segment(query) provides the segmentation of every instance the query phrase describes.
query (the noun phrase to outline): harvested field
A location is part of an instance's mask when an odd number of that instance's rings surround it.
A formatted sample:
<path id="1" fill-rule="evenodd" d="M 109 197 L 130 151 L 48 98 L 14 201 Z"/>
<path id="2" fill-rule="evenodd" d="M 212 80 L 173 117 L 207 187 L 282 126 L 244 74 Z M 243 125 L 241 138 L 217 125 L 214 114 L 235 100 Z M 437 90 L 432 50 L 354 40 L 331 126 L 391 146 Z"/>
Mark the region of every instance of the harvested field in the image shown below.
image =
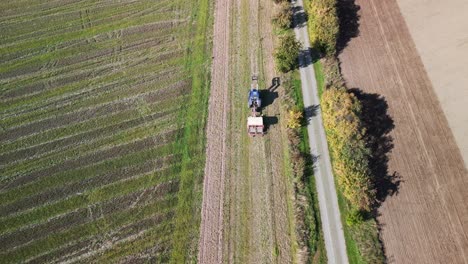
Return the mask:
<path id="1" fill-rule="evenodd" d="M 379 125 L 379 136 L 388 139 L 387 132 L 393 141 L 380 142 L 383 156 L 388 156 L 388 162 L 379 164 L 380 171 L 376 180 L 381 202 L 378 220 L 381 227 L 381 238 L 383 242 L 387 259 L 391 263 L 468 263 L 468 174 L 461 155 L 435 92 L 397 4 L 396 0 L 384 1 L 360 0 L 344 0 L 340 3 L 349 11 L 359 10 L 353 18 L 352 11 L 347 19 L 357 19 L 360 27 L 347 29 L 348 33 L 353 31 L 357 36 L 348 35 L 350 42 L 342 44 L 344 49 L 339 56 L 343 74 L 349 88 L 358 89 L 361 97 L 369 99 L 367 106 L 374 107 L 373 118 Z M 384 124 L 382 118 L 388 113 L 392 120 Z M 348 25 L 359 25 L 350 20 Z"/>
<path id="2" fill-rule="evenodd" d="M 294 196 L 291 179 L 287 174 L 289 163 L 284 153 L 288 153 L 285 126 L 279 125 L 282 121 L 279 98 L 284 92 L 283 88 L 272 85 L 272 79 L 278 76 L 274 69 L 273 54 L 273 31 L 271 21 L 274 1 L 266 0 L 231 0 L 227 1 L 215 1 L 214 55 L 207 135 L 207 161 L 205 169 L 204 195 L 203 199 L 201 232 L 198 263 L 296 263 L 299 252 L 296 240 L 294 209 L 292 200 Z M 252 74 L 258 74 L 260 87 L 265 108 L 261 111 L 268 128 L 266 136 L 251 138 L 246 134 L 246 121 L 251 111 L 246 105 Z"/>
<path id="3" fill-rule="evenodd" d="M 201 195 L 204 160 L 204 132 L 207 108 L 211 27 L 210 4 L 208 0 L 118 1 L 45 1 L 27 0 L 0 3 L 0 183 L 0 258 L 2 263 L 41 263 L 74 262 L 88 263 L 189 262 L 195 258 L 199 231 Z"/>
<path id="4" fill-rule="evenodd" d="M 431 1 L 417 0 L 419 1 L 397 0 L 399 6 L 423 63 L 449 123 L 465 162 L 464 166 L 468 168 L 468 116 L 466 109 L 468 102 L 468 65 L 467 61 L 468 55 L 468 20 L 466 16 L 468 12 L 468 2 L 463 0 Z"/>

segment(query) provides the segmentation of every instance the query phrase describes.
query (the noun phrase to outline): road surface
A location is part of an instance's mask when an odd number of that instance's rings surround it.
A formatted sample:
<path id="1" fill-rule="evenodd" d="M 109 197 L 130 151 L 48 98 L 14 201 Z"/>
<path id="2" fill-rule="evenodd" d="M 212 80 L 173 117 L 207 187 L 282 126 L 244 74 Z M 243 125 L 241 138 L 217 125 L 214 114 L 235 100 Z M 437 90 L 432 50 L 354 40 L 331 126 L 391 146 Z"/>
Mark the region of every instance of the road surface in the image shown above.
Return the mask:
<path id="1" fill-rule="evenodd" d="M 309 123 L 307 127 L 309 135 L 309 143 L 312 157 L 316 157 L 314 172 L 317 188 L 320 212 L 325 243 L 329 263 L 348 263 L 345 241 L 343 232 L 334 179 L 331 166 L 326 138 L 319 106 L 318 89 L 311 57 L 309 51 L 301 54 L 299 59 L 301 67 L 300 72 L 304 105 L 305 109 L 309 107 L 319 109 L 311 116 L 307 116 Z M 296 22 L 295 31 L 297 39 L 302 43 L 304 50 L 309 50 L 310 46 L 308 33 L 306 23 L 299 25 L 297 20 Z M 302 0 L 296 0 L 294 3 L 296 13 L 304 12 Z M 296 14 L 295 13 L 294 17 L 304 17 Z"/>

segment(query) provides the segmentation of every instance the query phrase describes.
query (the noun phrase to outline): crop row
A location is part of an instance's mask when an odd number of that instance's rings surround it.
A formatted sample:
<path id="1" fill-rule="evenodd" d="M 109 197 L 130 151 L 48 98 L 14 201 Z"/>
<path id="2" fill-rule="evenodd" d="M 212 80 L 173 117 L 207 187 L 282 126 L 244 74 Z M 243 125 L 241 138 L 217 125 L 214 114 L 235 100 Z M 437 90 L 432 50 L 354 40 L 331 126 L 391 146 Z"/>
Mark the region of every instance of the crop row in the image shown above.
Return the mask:
<path id="1" fill-rule="evenodd" d="M 24 42 L 14 43 L 8 46 L 8 49 L 0 49 L 0 56 L 13 53 L 19 54 L 17 53 L 27 54 L 35 50 L 40 50 L 47 46 L 52 47 L 60 43 L 64 43 L 78 39 L 83 39 L 92 38 L 96 35 L 121 29 L 139 26 L 143 24 L 155 23 L 155 22 L 167 20 L 173 14 L 169 13 L 162 15 L 158 13 L 153 14 L 151 13 L 137 17 L 133 17 L 126 19 L 121 19 L 112 23 L 88 27 L 76 32 L 71 31 L 65 32 L 59 35 L 54 35 L 50 36 L 46 35 L 40 38 L 31 38 Z M 19 64 L 10 65 L 9 71 L 15 70 L 26 65 L 22 63 L 17 63 Z M 0 73 L 4 73 L 6 68 L 4 68 Z M 44 52 L 42 54 L 38 56 L 44 56 Z"/>
<path id="2" fill-rule="evenodd" d="M 72 226 L 84 224 L 93 220 L 91 216 L 97 213 L 100 215 L 108 215 L 128 209 L 135 206 L 136 202 L 141 205 L 147 204 L 171 197 L 167 195 L 172 192 L 176 194 L 178 185 L 173 185 L 173 189 L 155 187 L 148 189 L 141 190 L 125 195 L 117 197 L 102 203 L 68 212 L 58 217 L 55 217 L 46 222 L 39 224 L 27 226 L 6 234 L 0 235 L 0 249 L 3 251 L 27 244 L 31 241 L 48 236 L 52 230 L 56 232 L 60 232 Z M 164 187 L 164 183 L 160 186 Z"/>
<path id="3" fill-rule="evenodd" d="M 163 146 L 167 144 L 171 141 L 178 131 L 179 130 L 172 130 L 157 136 L 152 136 L 108 148 L 99 150 L 79 157 L 74 159 L 67 159 L 52 166 L 30 172 L 26 172 L 19 175 L 15 175 L 10 178 L 5 178 L 5 180 L 9 180 L 8 185 L 3 188 L 8 189 L 27 184 L 48 176 L 73 170 L 92 165 L 101 163 L 134 153 L 146 148 L 154 148 Z"/>
<path id="4" fill-rule="evenodd" d="M 15 141 L 5 143 L 2 146 L 2 154 L 5 154 L 22 150 L 70 137 L 98 129 L 115 125 L 137 118 L 146 118 L 153 113 L 169 111 L 173 109 L 177 109 L 184 98 L 184 96 L 178 96 L 164 101 L 151 104 L 145 104 L 144 106 L 148 113 L 143 113 L 138 109 L 134 108 L 124 111 L 89 119 L 79 123 L 53 129 L 30 135 Z"/>
<path id="5" fill-rule="evenodd" d="M 125 3 L 117 4 L 110 3 L 107 5 L 88 7 L 90 8 L 82 7 L 78 10 L 69 9 L 69 12 L 64 12 L 50 16 L 23 16 L 19 19 L 14 20 L 9 19 L 0 25 L 0 30 L 5 30 L 6 38 L 1 40 L 0 44 L 4 44 L 13 45 L 33 37 L 41 37 L 62 34 L 67 31 L 71 32 L 81 30 L 84 23 L 91 24 L 94 26 L 107 23 L 127 17 L 127 19 L 135 15 L 141 14 L 143 11 L 148 12 L 161 12 L 168 9 L 162 7 L 166 4 L 165 1 L 161 1 L 156 4 L 150 5 L 144 2 L 138 3 L 131 5 Z M 34 23 L 34 27 L 25 26 L 30 23 Z M 47 32 L 48 34 L 43 34 Z"/>
<path id="6" fill-rule="evenodd" d="M 102 139 L 110 138 L 118 133 L 122 134 L 127 130 L 137 131 L 140 126 L 148 126 L 156 121 L 160 120 L 164 121 L 173 116 L 180 106 L 174 103 L 180 103 L 183 98 L 182 96 L 177 96 L 162 104 L 167 108 L 160 108 L 161 110 L 153 113 L 150 109 L 155 105 L 138 104 L 133 111 L 127 111 L 134 114 L 127 119 L 119 119 L 113 123 L 114 116 L 109 117 L 111 122 L 106 122 L 97 127 L 92 127 L 91 129 L 82 131 L 76 131 L 71 135 L 62 135 L 59 137 L 46 138 L 42 137 L 45 141 L 34 141 L 34 145 L 29 145 L 25 148 L 20 147 L 0 155 L 1 158 L 4 158 L 4 162 L 0 162 L 0 167 L 3 167 L 3 173 L 10 176 L 6 165 L 12 165 L 25 158 L 29 159 L 28 168 L 35 163 L 36 159 L 42 156 L 49 157 L 63 148 L 67 147 L 67 151 L 72 150 L 68 147 L 78 144 L 82 147 L 85 144 L 92 143 Z M 20 171 L 20 166 L 15 165 L 13 169 Z M 117 128 L 121 130 L 108 130 L 105 128 Z M 50 135 L 57 135 L 56 131 L 51 131 Z M 38 157 L 33 156 L 36 153 L 41 153 Z M 127 140 L 132 140 L 132 137 Z M 152 132 L 161 131 L 158 130 Z M 21 146 L 17 144 L 15 146 Z"/>
<path id="7" fill-rule="evenodd" d="M 1 122 L 0 137 L 0 262 L 23 262 L 36 263 L 69 262 L 167 262 L 173 256 L 184 256 L 184 245 L 194 246 L 198 229 L 201 182 L 204 160 L 204 124 L 206 117 L 209 47 L 209 5 L 207 0 L 190 0 L 97 1 L 93 0 L 61 1 L 20 0 L 0 3 L 0 29 L 3 33 L 0 43 L 0 115 Z"/>
<path id="8" fill-rule="evenodd" d="M 98 235 L 103 236 L 109 235 L 113 239 L 120 231 L 124 234 L 120 235 L 125 237 L 125 231 L 127 235 L 129 231 L 121 227 L 133 222 L 138 222 L 139 219 L 144 219 L 156 213 L 159 217 L 153 218 L 153 224 L 157 225 L 160 220 L 164 221 L 164 218 L 172 215 L 167 208 L 171 208 L 174 204 L 174 200 L 172 199 L 164 203 L 155 203 L 141 208 L 137 207 L 121 212 L 116 213 L 111 215 L 97 218 L 93 221 L 80 225 L 76 225 L 62 232 L 55 232 L 44 238 L 35 240 L 31 243 L 22 246 L 11 251 L 0 253 L 0 257 L 5 261 L 16 262 L 22 259 L 26 259 L 50 250 L 59 248 L 63 245 L 83 239 Z M 114 230 L 120 227 L 124 230 Z M 164 213 L 170 213 L 166 217 Z"/>
<path id="9" fill-rule="evenodd" d="M 71 49 L 78 45 L 78 49 L 73 53 L 66 57 L 52 57 L 49 61 L 55 61 L 55 67 L 50 67 L 47 71 L 47 75 L 44 75 L 44 71 L 36 72 L 28 72 L 28 74 L 0 80 L 1 86 L 0 91 L 13 91 L 26 88 L 31 85 L 46 81 L 53 81 L 58 78 L 75 75 L 85 69 L 92 70 L 96 63 L 106 62 L 107 57 L 116 51 L 116 45 L 119 49 L 119 53 L 127 53 L 134 50 L 142 52 L 137 48 L 147 43 L 151 43 L 156 44 L 147 48 L 158 48 L 165 49 L 164 45 L 169 44 L 176 39 L 181 41 L 183 40 L 177 32 L 183 29 L 182 25 L 174 25 L 163 30 L 158 31 L 156 36 L 154 31 L 143 32 L 139 34 L 131 34 L 124 37 L 114 34 L 102 38 L 98 41 L 89 42 L 85 41 L 77 42 L 76 44 L 62 48 L 67 49 Z"/>

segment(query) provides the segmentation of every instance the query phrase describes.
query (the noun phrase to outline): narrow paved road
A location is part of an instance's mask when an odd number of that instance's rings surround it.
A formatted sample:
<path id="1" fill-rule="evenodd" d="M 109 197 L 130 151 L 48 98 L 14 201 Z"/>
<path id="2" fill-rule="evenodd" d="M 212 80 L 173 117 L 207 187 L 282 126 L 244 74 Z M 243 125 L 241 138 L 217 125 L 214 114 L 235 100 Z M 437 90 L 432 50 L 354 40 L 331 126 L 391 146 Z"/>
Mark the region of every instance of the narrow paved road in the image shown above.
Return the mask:
<path id="1" fill-rule="evenodd" d="M 304 104 L 305 108 L 316 109 L 316 111 L 308 111 L 310 115 L 305 117 L 309 120 L 308 128 L 307 126 L 312 157 L 316 157 L 314 172 L 317 188 L 320 212 L 328 260 L 329 263 L 348 263 L 348 260 L 337 197 L 325 133 L 323 126 L 319 103 L 317 84 L 311 57 L 310 52 L 303 52 L 299 59 L 301 67 L 300 72 Z M 306 22 L 302 21 L 304 9 L 302 0 L 293 1 L 295 13 L 295 28 L 296 38 L 302 43 L 304 50 L 309 50 L 310 46 Z"/>

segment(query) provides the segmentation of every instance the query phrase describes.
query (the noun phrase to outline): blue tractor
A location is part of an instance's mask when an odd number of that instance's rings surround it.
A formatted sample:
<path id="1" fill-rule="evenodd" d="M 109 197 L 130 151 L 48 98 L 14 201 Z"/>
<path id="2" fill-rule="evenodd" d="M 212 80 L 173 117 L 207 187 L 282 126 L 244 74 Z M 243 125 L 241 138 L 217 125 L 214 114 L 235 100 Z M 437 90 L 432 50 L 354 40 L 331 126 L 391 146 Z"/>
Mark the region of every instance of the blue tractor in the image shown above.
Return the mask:
<path id="1" fill-rule="evenodd" d="M 257 109 L 261 107 L 261 102 L 260 93 L 258 89 L 258 79 L 256 75 L 252 76 L 252 83 L 251 88 L 249 92 L 248 101 L 248 107 L 252 109 L 252 111 L 256 116 L 257 110 Z"/>
<path id="2" fill-rule="evenodd" d="M 261 106 L 261 102 L 260 93 L 258 87 L 258 79 L 256 75 L 252 75 L 252 83 L 248 98 L 248 106 L 251 110 L 251 116 L 248 117 L 247 122 L 247 130 L 249 135 L 254 137 L 258 135 L 264 135 L 264 130 L 263 117 L 257 115 L 261 114 L 257 111 Z"/>
<path id="3" fill-rule="evenodd" d="M 251 89 L 249 92 L 248 104 L 249 108 L 253 108 L 253 107 L 257 108 L 261 107 L 261 103 L 260 94 L 258 90 L 256 89 Z"/>

